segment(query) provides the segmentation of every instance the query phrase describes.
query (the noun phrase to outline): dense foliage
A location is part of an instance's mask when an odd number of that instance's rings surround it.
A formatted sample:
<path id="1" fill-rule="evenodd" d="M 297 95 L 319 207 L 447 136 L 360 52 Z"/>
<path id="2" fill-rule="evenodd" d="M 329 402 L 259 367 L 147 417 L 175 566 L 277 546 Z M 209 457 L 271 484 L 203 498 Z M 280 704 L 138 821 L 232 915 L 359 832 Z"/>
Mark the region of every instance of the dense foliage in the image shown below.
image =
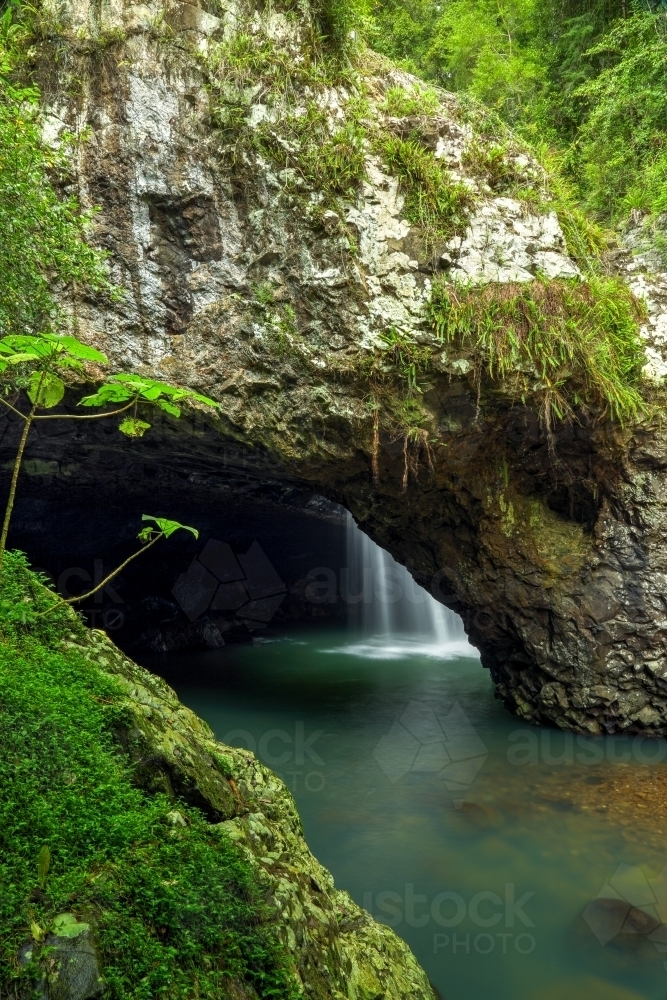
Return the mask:
<path id="1" fill-rule="evenodd" d="M 591 277 L 589 281 L 552 281 L 540 279 L 527 283 L 488 284 L 480 287 L 463 287 L 437 281 L 427 310 L 437 336 L 461 350 L 472 360 L 478 381 L 484 372 L 496 391 L 537 405 L 547 429 L 556 421 L 572 416 L 574 408 L 591 407 L 596 413 L 605 413 L 621 421 L 638 417 L 644 406 L 639 388 L 643 358 L 638 332 L 638 320 L 642 318 L 642 307 L 619 280 Z"/>
<path id="2" fill-rule="evenodd" d="M 17 87 L 14 82 L 17 65 L 26 57 L 27 33 L 25 26 L 14 18 L 11 4 L 0 19 L 0 234 L 0 335 L 42 332 L 52 326 L 57 313 L 51 291 L 53 287 L 79 283 L 99 288 L 106 284 L 103 256 L 86 242 L 85 236 L 91 220 L 90 214 L 82 213 L 74 196 L 58 197 L 53 183 L 67 180 L 70 142 L 66 136 L 58 150 L 52 149 L 42 141 L 37 103 L 38 93 L 34 87 Z"/>
<path id="3" fill-rule="evenodd" d="M 373 46 L 421 75 L 450 89 L 467 92 L 488 106 L 537 147 L 548 145 L 556 151 L 583 204 L 605 222 L 616 223 L 625 219 L 633 208 L 655 218 L 667 209 L 664 180 L 667 169 L 667 14 L 652 2 L 630 5 L 621 0 L 434 0 L 378 0 Z"/>
<path id="4" fill-rule="evenodd" d="M 3 750 L 0 766 L 0 990 L 2 996 L 29 995 L 25 988 L 38 969 L 19 965 L 17 955 L 31 928 L 37 940 L 54 926 L 58 914 L 69 913 L 96 926 L 109 999 L 128 1000 L 215 998 L 225 995 L 231 977 L 251 984 L 259 997 L 292 997 L 293 987 L 286 960 L 266 922 L 261 893 L 249 864 L 216 826 L 184 804 L 176 805 L 186 825 L 169 822 L 175 804 L 163 794 L 148 796 L 135 786 L 131 764 L 115 734 L 126 725 L 116 683 L 85 658 L 85 631 L 70 611 L 62 608 L 40 619 L 35 614 L 51 605 L 52 598 L 29 571 L 22 555 L 8 552 L 0 586 L 0 734 Z"/>

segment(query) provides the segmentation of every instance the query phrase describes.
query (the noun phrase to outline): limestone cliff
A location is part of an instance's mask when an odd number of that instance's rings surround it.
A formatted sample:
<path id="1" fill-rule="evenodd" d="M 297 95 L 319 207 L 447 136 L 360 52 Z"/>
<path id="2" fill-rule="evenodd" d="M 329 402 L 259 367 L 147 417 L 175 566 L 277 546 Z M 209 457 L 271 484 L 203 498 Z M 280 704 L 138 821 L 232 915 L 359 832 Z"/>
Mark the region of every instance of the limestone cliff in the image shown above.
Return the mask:
<path id="1" fill-rule="evenodd" d="M 371 536 L 409 566 L 418 581 L 461 615 L 507 706 L 527 719 L 595 733 L 622 730 L 667 734 L 665 438 L 656 417 L 627 428 L 583 416 L 546 433 L 534 407 L 479 388 L 466 357 L 443 349 L 423 316 L 435 276 L 503 283 L 577 275 L 541 171 L 508 139 L 500 147 L 488 126 L 449 95 L 423 96 L 411 79 L 368 53 L 333 65 L 313 40 L 317 30 L 306 5 L 246 9 L 223 1 L 206 7 L 164 0 L 143 4 L 79 1 L 48 7 L 35 67 L 47 108 L 47 135 L 55 143 L 63 129 L 90 135 L 79 147 L 75 183 L 85 204 L 100 205 L 96 239 L 109 250 L 113 279 L 127 291 L 122 302 L 80 301 L 72 305 L 78 334 L 105 350 L 115 365 L 179 381 L 221 400 L 222 420 L 165 421 L 125 450 L 112 429 L 96 427 L 85 435 L 47 429 L 32 447 L 33 474 L 47 475 L 55 496 L 61 482 L 146 492 L 210 492 L 251 479 L 306 486 L 346 506 Z M 401 156 L 418 133 L 423 192 L 443 164 L 448 168 L 446 224 L 430 216 Z M 654 304 L 645 333 L 651 340 L 647 375 L 660 379 L 661 309 Z M 419 348 L 429 351 L 429 374 L 420 381 Z M 638 292 L 657 287 L 654 282 L 634 277 Z M 406 390 L 384 391 L 391 378 Z"/>

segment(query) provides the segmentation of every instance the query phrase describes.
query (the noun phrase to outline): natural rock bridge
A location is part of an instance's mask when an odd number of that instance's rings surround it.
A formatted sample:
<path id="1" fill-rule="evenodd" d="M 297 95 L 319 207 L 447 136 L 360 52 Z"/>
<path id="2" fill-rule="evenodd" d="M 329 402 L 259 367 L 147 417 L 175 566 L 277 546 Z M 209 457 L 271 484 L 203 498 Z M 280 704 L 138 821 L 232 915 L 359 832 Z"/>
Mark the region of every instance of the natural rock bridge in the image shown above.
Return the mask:
<path id="1" fill-rule="evenodd" d="M 365 179 L 353 197 L 339 197 L 336 211 L 310 190 L 293 168 L 241 147 L 227 129 L 212 124 L 207 58 L 242 13 L 231 8 L 211 13 L 189 3 L 133 5 L 120 2 L 90 6 L 68 4 L 57 33 L 40 47 L 38 78 L 50 110 L 47 133 L 55 141 L 62 129 L 91 132 L 78 151 L 77 181 L 83 202 L 101 206 L 96 239 L 109 249 L 113 279 L 127 291 L 121 302 L 78 301 L 73 310 L 78 335 L 105 350 L 116 366 L 186 384 L 220 400 L 223 414 L 217 423 L 204 415 L 159 422 L 145 439 L 127 444 L 104 422 L 84 432 L 62 423 L 33 439 L 25 493 L 47 483 L 55 504 L 93 494 L 169 498 L 215 497 L 252 490 L 308 490 L 342 504 L 377 542 L 410 567 L 416 579 L 461 616 L 507 707 L 529 721 L 596 733 L 622 731 L 667 734 L 666 488 L 667 437 L 656 419 L 631 429 L 585 420 L 559 425 L 548 442 L 535 409 L 480 393 L 464 358 L 450 357 L 422 319 L 434 272 L 494 282 L 528 281 L 537 273 L 553 278 L 576 275 L 555 214 L 533 211 L 468 169 L 466 155 L 476 137 L 448 97 L 431 118 L 432 149 L 476 196 L 464 229 L 433 252 L 405 218 L 399 184 L 369 147 Z M 363 367 L 393 328 L 433 351 L 431 368 L 418 393 L 399 397 L 404 410 L 419 405 L 420 423 L 385 420 Z M 276 47 L 298 54 L 308 27 L 281 13 L 261 16 L 246 12 L 248 33 L 264 33 Z M 365 80 L 372 115 L 379 116 L 390 88 L 412 88 L 411 79 L 369 59 Z M 250 123 L 272 122 L 261 76 L 243 91 Z M 333 122 L 344 122 L 346 93 L 343 85 L 327 89 L 324 107 Z M 508 153 L 516 175 L 536 170 L 526 158 Z M 652 315 L 652 369 L 661 364 L 655 344 L 660 325 Z M 14 430 L 2 442 L 7 458 Z"/>

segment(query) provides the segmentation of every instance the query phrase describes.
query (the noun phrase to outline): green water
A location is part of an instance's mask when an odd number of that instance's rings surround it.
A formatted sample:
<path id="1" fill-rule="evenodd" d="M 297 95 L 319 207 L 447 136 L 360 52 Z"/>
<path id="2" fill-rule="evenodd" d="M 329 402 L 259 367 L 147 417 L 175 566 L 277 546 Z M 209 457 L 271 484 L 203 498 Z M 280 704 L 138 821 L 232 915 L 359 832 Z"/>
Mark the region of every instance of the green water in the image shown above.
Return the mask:
<path id="1" fill-rule="evenodd" d="M 300 635 L 250 646 L 230 646 L 211 653 L 164 656 L 148 664 L 169 679 L 183 700 L 210 723 L 219 739 L 252 749 L 282 776 L 295 795 L 310 848 L 352 897 L 405 939 L 445 1000 L 662 1000 L 667 998 L 667 957 L 655 943 L 626 934 L 603 946 L 580 915 L 599 893 L 622 895 L 636 905 L 661 908 L 660 883 L 650 885 L 667 863 L 667 838 L 661 830 L 610 818 L 605 789 L 610 778 L 629 778 L 656 767 L 667 783 L 667 744 L 661 741 L 581 738 L 522 725 L 494 700 L 490 678 L 463 643 L 435 650 L 405 641 L 352 642 L 347 633 Z"/>

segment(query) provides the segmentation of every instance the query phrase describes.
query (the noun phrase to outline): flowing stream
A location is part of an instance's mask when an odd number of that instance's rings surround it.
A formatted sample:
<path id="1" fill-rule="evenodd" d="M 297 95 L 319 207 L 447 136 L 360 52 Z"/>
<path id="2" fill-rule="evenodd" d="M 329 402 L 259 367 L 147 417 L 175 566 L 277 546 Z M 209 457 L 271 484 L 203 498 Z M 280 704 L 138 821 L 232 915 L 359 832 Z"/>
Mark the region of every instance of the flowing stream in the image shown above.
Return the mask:
<path id="1" fill-rule="evenodd" d="M 494 698 L 492 685 L 455 616 L 415 588 L 408 573 L 357 531 L 350 529 L 350 568 L 340 583 L 352 604 L 349 630 L 268 634 L 251 645 L 229 646 L 213 652 L 159 656 L 147 664 L 172 682 L 182 699 L 210 723 L 220 740 L 249 748 L 283 777 L 295 796 L 310 847 L 343 889 L 407 940 L 444 1000 L 667 1000 L 667 936 L 659 928 L 667 916 L 667 742 L 637 738 L 592 738 L 530 727 L 508 714 Z"/>

